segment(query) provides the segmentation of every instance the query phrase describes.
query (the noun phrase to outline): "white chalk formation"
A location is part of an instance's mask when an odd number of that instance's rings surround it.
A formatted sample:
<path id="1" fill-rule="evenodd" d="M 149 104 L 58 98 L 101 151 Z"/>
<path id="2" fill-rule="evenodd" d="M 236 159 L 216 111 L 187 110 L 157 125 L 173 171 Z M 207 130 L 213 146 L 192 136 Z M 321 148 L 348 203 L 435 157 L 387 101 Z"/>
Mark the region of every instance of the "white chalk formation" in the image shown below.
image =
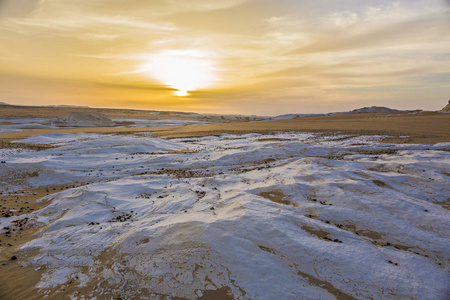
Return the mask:
<path id="1" fill-rule="evenodd" d="M 25 185 L 42 186 L 50 184 L 92 183 L 67 189 L 50 196 L 52 204 L 27 216 L 31 223 L 42 227 L 36 238 L 25 245 L 21 262 L 37 268 L 44 267 L 45 271 L 37 287 L 45 291 L 62 290 L 67 282 L 88 288 L 99 298 L 119 292 L 124 298 L 165 299 L 176 297 L 196 299 L 206 291 L 227 288 L 235 299 L 334 299 L 343 297 L 361 299 L 444 299 L 449 297 L 448 276 L 450 269 L 450 216 L 446 208 L 450 165 L 449 143 L 432 145 L 410 145 L 380 144 L 377 137 L 327 137 L 305 133 L 259 134 L 167 140 L 142 137 L 58 133 L 31 137 L 23 142 L 43 142 L 63 146 L 38 152 L 4 153 L 6 162 L 0 169 L 0 180 L 12 171 L 37 171 L 40 175 L 8 185 L 20 191 Z M 14 217 L 0 219 L 0 228 L 11 225 Z"/>

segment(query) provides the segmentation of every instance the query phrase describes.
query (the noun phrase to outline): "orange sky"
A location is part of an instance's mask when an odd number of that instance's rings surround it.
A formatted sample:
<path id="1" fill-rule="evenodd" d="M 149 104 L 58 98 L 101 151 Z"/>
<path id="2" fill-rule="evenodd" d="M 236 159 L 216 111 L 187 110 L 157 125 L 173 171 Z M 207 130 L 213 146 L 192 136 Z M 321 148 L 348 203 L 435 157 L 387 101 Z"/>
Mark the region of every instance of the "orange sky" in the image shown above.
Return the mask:
<path id="1" fill-rule="evenodd" d="M 442 108 L 450 97 L 450 2 L 442 0 L 363 1 L 357 0 L 324 0 L 320 1 L 286 0 L 151 0 L 0 0 L 0 101 L 14 104 L 37 105 L 88 105 L 94 107 L 119 107 L 164 110 L 271 115 L 287 113 L 303 113 L 341 111 L 364 106 L 379 105 L 402 109 L 425 109 L 434 110 Z"/>

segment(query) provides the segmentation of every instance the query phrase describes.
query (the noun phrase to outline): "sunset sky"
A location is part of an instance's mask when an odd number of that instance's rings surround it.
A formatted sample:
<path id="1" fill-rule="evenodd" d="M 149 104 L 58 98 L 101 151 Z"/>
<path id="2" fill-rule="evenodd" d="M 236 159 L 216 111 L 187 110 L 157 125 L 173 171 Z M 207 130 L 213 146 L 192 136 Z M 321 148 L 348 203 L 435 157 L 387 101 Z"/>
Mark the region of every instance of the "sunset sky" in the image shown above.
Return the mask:
<path id="1" fill-rule="evenodd" d="M 340 111 L 366 106 L 378 105 L 401 109 L 440 110 L 450 97 L 450 0 L 403 0 L 399 1 L 361 0 L 148 0 L 0 0 L 0 101 L 12 104 L 37 105 L 87 105 L 93 107 L 110 107 L 267 115 Z"/>

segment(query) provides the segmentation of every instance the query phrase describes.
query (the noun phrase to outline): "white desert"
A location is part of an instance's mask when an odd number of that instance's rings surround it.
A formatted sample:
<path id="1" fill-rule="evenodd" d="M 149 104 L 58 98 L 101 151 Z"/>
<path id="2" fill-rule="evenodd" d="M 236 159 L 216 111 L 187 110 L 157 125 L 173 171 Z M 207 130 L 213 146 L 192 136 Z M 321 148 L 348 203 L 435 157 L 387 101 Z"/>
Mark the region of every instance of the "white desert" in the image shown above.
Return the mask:
<path id="1" fill-rule="evenodd" d="M 450 300 L 450 0 L 314 0 L 0 0 L 0 300 L 373 300 Z"/>
<path id="2" fill-rule="evenodd" d="M 390 298 L 443 299 L 448 297 L 450 221 L 448 199 L 450 160 L 449 114 L 440 112 L 362 113 L 330 115 L 275 121 L 242 122 L 243 118 L 141 111 L 5 106 L 2 115 L 0 178 L 1 182 L 0 297 L 6 299 L 225 299 L 375 299 Z M 83 110 L 82 114 L 103 113 L 102 118 L 119 125 L 112 127 L 58 124 L 51 121 L 68 114 L 69 110 Z"/>

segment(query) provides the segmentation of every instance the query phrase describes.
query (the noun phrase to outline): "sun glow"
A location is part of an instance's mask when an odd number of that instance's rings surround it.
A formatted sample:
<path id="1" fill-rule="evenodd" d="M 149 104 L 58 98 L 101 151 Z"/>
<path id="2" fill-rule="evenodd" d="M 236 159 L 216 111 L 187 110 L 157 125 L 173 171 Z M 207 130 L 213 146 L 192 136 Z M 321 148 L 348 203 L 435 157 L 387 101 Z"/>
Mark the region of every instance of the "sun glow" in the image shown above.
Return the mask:
<path id="1" fill-rule="evenodd" d="M 213 63 L 206 52 L 195 50 L 165 50 L 151 56 L 148 63 L 143 66 L 143 70 L 164 84 L 175 89 L 174 94 L 177 96 L 188 96 L 189 92 L 210 86 L 216 79 L 214 72 Z"/>

